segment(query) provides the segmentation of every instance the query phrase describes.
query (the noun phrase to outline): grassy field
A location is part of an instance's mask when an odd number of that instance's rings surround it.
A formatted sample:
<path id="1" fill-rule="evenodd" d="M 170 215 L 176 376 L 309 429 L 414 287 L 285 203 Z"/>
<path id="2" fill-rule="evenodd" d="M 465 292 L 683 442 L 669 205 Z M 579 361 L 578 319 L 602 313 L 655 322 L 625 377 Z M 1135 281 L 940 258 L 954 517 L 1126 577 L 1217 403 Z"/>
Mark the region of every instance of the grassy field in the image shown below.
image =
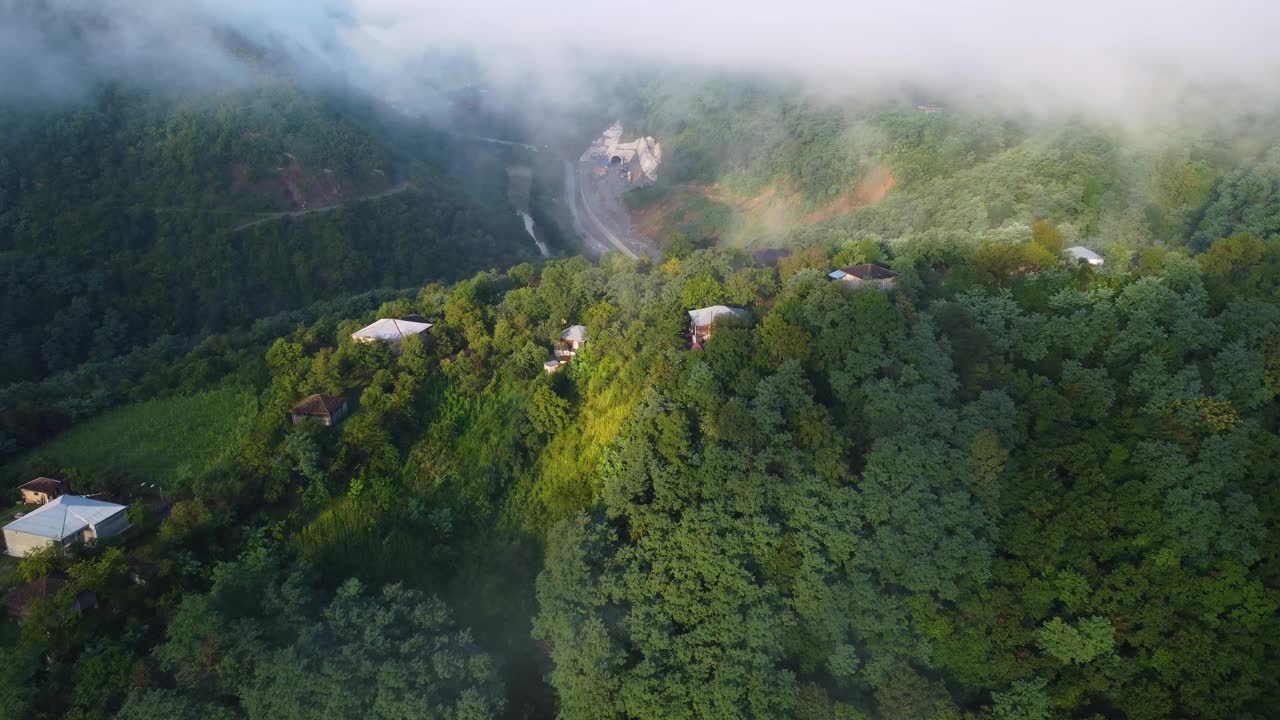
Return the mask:
<path id="1" fill-rule="evenodd" d="M 216 465 L 243 437 L 256 410 L 256 398 L 250 390 L 228 387 L 200 394 L 153 400 L 122 407 L 76 426 L 19 458 L 4 468 L 4 478 L 13 486 L 39 475 L 86 480 L 109 477 L 130 482 L 159 482 L 164 488 L 176 489 L 189 479 L 200 475 Z"/>

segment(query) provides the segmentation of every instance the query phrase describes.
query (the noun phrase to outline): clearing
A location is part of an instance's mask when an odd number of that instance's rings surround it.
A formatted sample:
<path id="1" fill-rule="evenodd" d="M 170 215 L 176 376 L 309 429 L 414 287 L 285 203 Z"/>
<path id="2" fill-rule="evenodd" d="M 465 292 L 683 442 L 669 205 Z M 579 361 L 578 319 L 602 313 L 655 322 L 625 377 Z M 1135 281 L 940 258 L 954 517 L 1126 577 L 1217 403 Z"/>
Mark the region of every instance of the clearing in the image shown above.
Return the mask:
<path id="1" fill-rule="evenodd" d="M 694 239 L 707 238 L 738 246 L 749 246 L 774 239 L 797 225 L 815 224 L 879 202 L 897 183 L 888 166 L 881 166 L 868 173 L 854 188 L 815 208 L 789 181 L 776 181 L 751 194 L 728 188 L 725 183 L 646 188 L 627 195 L 633 226 L 640 234 L 664 241 L 672 232 L 681 231 Z"/>
<path id="2" fill-rule="evenodd" d="M 70 474 L 72 480 L 114 477 L 135 481 L 157 482 L 167 489 L 176 489 L 184 482 L 211 469 L 237 447 L 258 407 L 254 392 L 240 388 L 226 387 L 199 394 L 150 400 L 118 408 L 75 426 L 15 460 L 4 468 L 4 475 L 13 486 L 39 475 L 58 477 Z"/>

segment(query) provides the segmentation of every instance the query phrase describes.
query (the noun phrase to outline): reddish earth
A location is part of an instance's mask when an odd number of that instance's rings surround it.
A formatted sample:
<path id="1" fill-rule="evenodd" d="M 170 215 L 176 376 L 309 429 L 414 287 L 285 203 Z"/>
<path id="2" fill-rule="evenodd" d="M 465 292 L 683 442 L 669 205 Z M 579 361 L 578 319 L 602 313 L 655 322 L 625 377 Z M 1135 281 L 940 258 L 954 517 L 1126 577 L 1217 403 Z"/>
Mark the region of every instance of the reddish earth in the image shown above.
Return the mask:
<path id="1" fill-rule="evenodd" d="M 857 208 L 876 204 L 881 201 L 896 184 L 892 171 L 886 166 L 882 166 L 865 177 L 854 190 L 803 216 L 798 221 L 802 224 L 810 224 L 846 214 Z"/>
<path id="2" fill-rule="evenodd" d="M 736 216 L 748 218 L 750 222 L 767 227 L 783 227 L 798 224 L 805 225 L 817 223 L 881 201 L 895 185 L 896 181 L 890 168 L 883 166 L 873 171 L 849 192 L 810 212 L 800 215 L 798 209 L 804 204 L 800 192 L 788 183 L 773 183 L 754 196 L 737 195 L 716 184 L 708 185 L 683 185 L 676 188 L 663 201 L 631 213 L 633 227 L 648 238 L 664 238 L 679 221 L 675 216 L 685 207 L 691 195 L 699 195 L 708 200 L 730 206 Z"/>

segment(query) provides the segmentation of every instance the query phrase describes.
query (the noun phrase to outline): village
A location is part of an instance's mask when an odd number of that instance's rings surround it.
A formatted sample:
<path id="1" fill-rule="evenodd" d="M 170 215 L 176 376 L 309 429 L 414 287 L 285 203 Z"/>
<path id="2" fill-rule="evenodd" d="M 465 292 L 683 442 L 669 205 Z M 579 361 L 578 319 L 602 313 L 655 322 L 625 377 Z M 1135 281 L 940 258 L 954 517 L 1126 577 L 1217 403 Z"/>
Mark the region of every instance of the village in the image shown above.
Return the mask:
<path id="1" fill-rule="evenodd" d="M 126 541 L 133 527 L 128 518 L 130 506 L 100 491 L 76 495 L 68 481 L 39 476 L 15 489 L 23 509 L 15 512 L 3 528 L 4 554 L 16 559 L 53 548 L 65 548 L 75 545 Z M 394 355 L 399 355 L 409 337 L 423 337 L 434 325 L 423 316 L 412 314 L 397 318 L 380 318 L 349 334 L 352 344 L 382 344 Z M 688 310 L 687 347 L 691 351 L 701 351 L 720 325 L 750 323 L 750 312 L 745 308 L 717 304 Z M 321 427 L 335 427 L 353 412 L 347 397 L 314 393 L 298 400 L 287 415 L 293 425 L 313 423 Z M 68 577 L 54 573 L 39 577 L 23 586 L 6 588 L 0 601 L 10 617 L 20 621 L 26 617 L 34 603 L 51 597 L 71 586 Z M 876 262 L 831 269 L 826 278 L 851 290 L 865 289 L 893 293 L 900 273 Z M 546 374 L 559 373 L 575 361 L 588 346 L 588 328 L 576 323 L 564 328 L 551 345 L 550 356 L 541 367 Z M 99 601 L 92 588 L 83 588 L 71 599 L 70 608 L 78 614 L 95 610 Z M 1078 246 L 1065 249 L 1062 255 L 1070 262 L 1099 266 L 1104 259 L 1087 248 Z M 128 564 L 132 581 L 145 585 L 150 563 L 131 557 Z M 167 511 L 170 503 L 164 501 L 156 510 Z M 471 354 L 465 348 L 450 358 Z"/>

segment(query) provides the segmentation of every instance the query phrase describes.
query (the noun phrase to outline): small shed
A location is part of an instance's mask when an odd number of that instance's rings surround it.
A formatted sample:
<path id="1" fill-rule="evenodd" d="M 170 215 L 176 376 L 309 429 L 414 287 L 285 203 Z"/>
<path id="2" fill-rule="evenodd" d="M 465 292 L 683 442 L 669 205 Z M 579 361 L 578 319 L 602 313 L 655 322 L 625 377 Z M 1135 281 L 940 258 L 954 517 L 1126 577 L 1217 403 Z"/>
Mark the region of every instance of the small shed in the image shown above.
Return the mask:
<path id="1" fill-rule="evenodd" d="M 1095 252 L 1083 246 L 1074 246 L 1064 249 L 1063 254 L 1071 260 L 1076 263 L 1084 262 L 1092 266 L 1102 266 L 1104 263 L 1104 258 Z"/>
<path id="2" fill-rule="evenodd" d="M 543 363 L 544 373 L 555 373 L 560 369 L 563 363 L 557 360 L 549 360 Z"/>
<path id="3" fill-rule="evenodd" d="M 295 424 L 306 421 L 317 421 L 326 426 L 333 426 L 342 420 L 348 412 L 348 404 L 345 398 L 320 394 L 314 394 L 305 398 L 293 407 L 290 412 L 291 421 Z"/>
<path id="4" fill-rule="evenodd" d="M 69 489 L 66 483 L 60 480 L 44 477 L 38 477 L 22 485 L 18 489 L 23 503 L 42 505 L 66 493 Z"/>
<path id="5" fill-rule="evenodd" d="M 693 348 L 700 348 L 712 334 L 715 324 L 719 318 L 727 316 L 735 318 L 745 318 L 747 312 L 741 308 L 730 307 L 722 305 L 717 305 L 688 311 L 690 319 L 690 327 L 689 332 Z"/>
<path id="6" fill-rule="evenodd" d="M 6 594 L 1 601 L 9 616 L 19 620 L 26 619 L 35 603 L 53 596 L 67 588 L 70 584 L 69 580 L 59 575 L 49 575 L 17 588 Z M 89 589 L 77 594 L 73 600 L 71 610 L 78 615 L 97 606 L 96 594 Z"/>

